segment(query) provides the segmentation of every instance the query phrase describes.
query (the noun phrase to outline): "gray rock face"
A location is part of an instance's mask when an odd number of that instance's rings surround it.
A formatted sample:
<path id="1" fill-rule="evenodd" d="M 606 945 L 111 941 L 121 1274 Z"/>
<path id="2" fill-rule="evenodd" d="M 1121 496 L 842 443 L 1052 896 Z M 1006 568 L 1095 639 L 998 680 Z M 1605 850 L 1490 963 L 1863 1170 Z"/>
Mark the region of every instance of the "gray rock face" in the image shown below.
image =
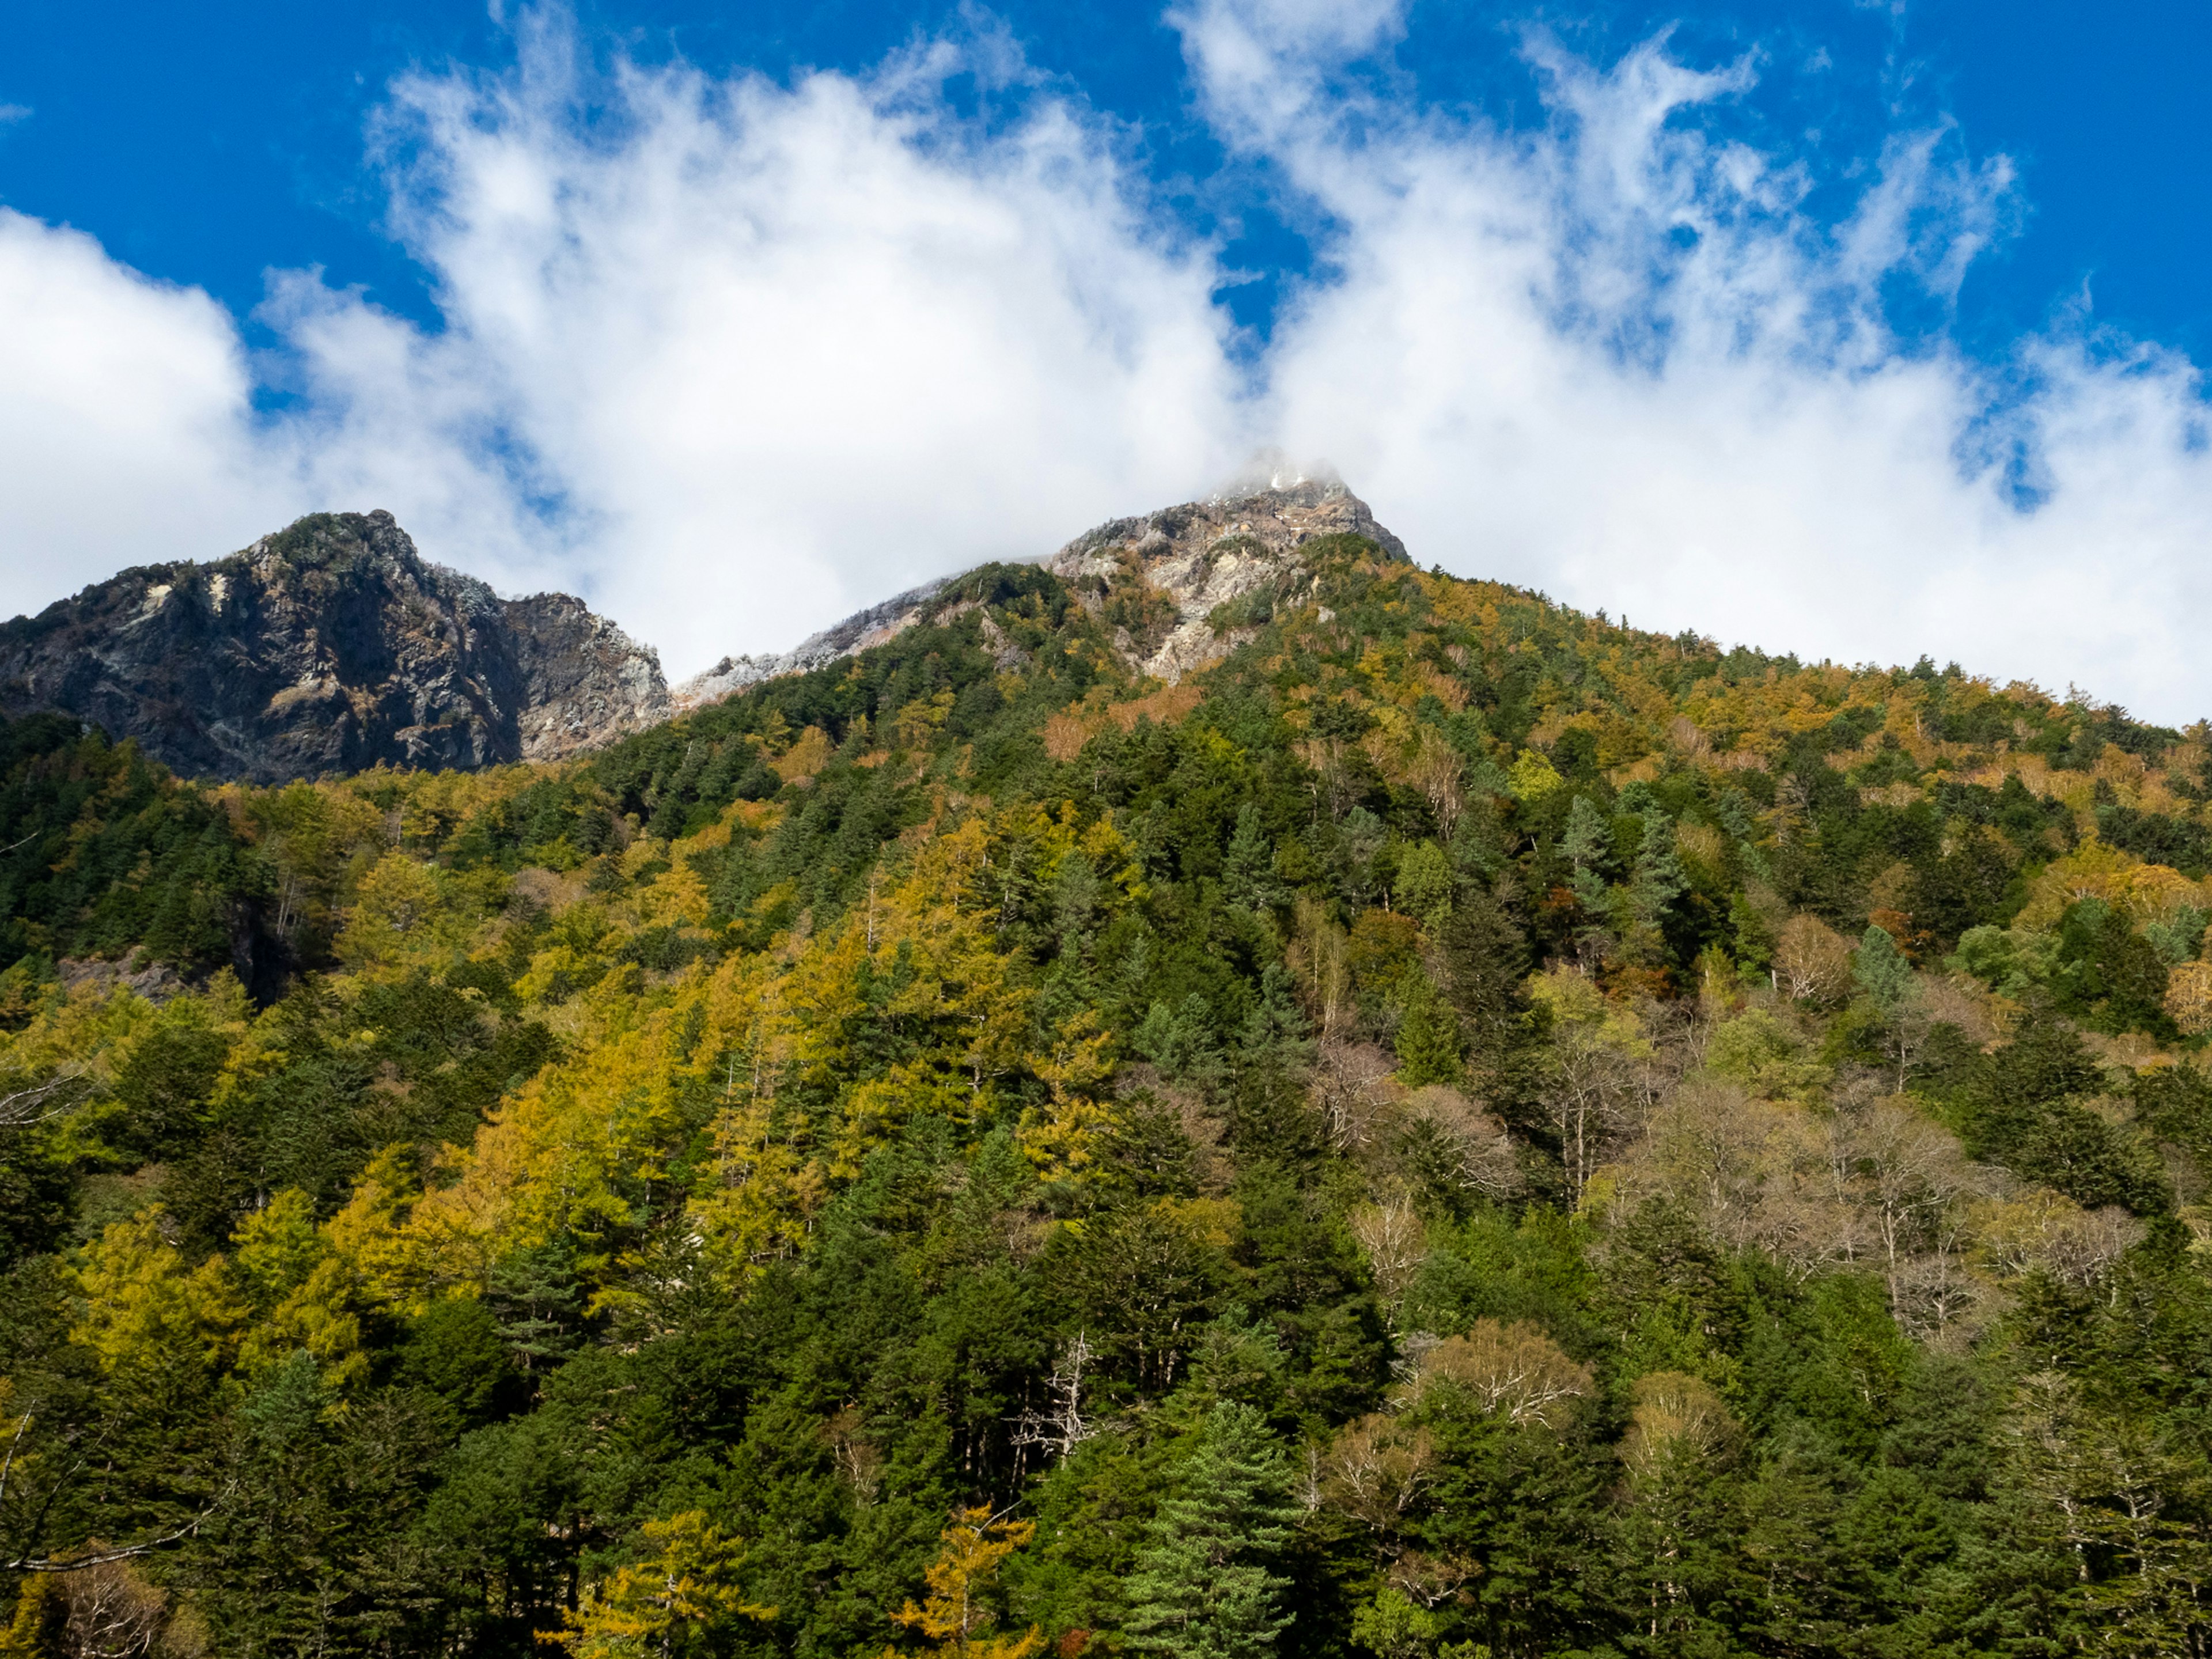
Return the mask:
<path id="1" fill-rule="evenodd" d="M 1233 629 L 1217 633 L 1212 619 L 1218 608 L 1300 577 L 1296 550 L 1318 536 L 1352 533 L 1376 543 L 1389 558 L 1408 557 L 1399 538 L 1376 521 L 1366 504 L 1334 480 L 1261 478 L 1212 497 L 1101 525 L 1040 562 L 1072 586 L 1091 613 L 1109 620 L 1127 612 L 1139 625 L 1117 627 L 1116 647 L 1132 668 L 1175 683 L 1183 673 L 1227 654 L 1243 635 Z M 714 702 L 763 681 L 816 668 L 887 641 L 930 615 L 930 603 L 955 577 L 921 585 L 821 631 L 787 653 L 729 658 L 675 688 L 670 700 L 678 712 Z"/>
<path id="2" fill-rule="evenodd" d="M 1296 551 L 1317 537 L 1349 533 L 1366 538 L 1395 560 L 1408 557 L 1399 538 L 1376 521 L 1369 507 L 1339 482 L 1303 478 L 1281 486 L 1265 485 L 1107 523 L 1078 538 L 1043 562 L 1101 619 L 1117 622 L 1115 647 L 1132 668 L 1174 684 L 1186 672 L 1226 655 L 1247 632 L 1216 625 L 1216 611 L 1271 589 L 1279 592 L 1304 579 Z M 1134 592 L 1142 604 L 1115 606 L 1116 597 Z"/>
<path id="3" fill-rule="evenodd" d="M 522 759 L 555 760 L 665 720 L 674 712 L 655 650 L 632 641 L 622 629 L 568 594 L 545 593 L 503 603 L 522 677 L 522 698 L 517 719 Z"/>
<path id="4" fill-rule="evenodd" d="M 654 653 L 572 597 L 554 592 L 505 601 L 477 580 L 424 561 L 388 513 L 314 514 L 227 559 L 135 568 L 30 617 L 0 624 L 0 714 L 59 709 L 130 738 L 182 775 L 272 782 L 392 766 L 470 769 L 521 760 L 558 760 L 769 679 L 822 666 L 885 641 L 927 617 L 951 577 L 925 583 L 858 613 L 779 655 L 729 658 L 670 692 Z M 1249 629 L 1223 623 L 1224 609 L 1291 590 L 1305 578 L 1297 550 L 1319 535 L 1355 533 L 1401 559 L 1404 548 L 1340 483 L 1263 478 L 1218 495 L 1099 526 L 1042 561 L 1113 629 L 1116 648 L 1133 669 L 1170 681 L 1229 652 Z"/>
<path id="5" fill-rule="evenodd" d="M 502 601 L 484 583 L 425 562 L 388 513 L 314 514 L 227 559 L 138 568 L 0 628 L 0 712 L 57 709 L 100 724 L 118 740 L 128 736 L 182 775 L 273 781 L 357 771 L 377 765 L 472 769 L 519 759 L 553 759 L 667 718 L 671 708 L 656 654 L 564 594 Z"/>

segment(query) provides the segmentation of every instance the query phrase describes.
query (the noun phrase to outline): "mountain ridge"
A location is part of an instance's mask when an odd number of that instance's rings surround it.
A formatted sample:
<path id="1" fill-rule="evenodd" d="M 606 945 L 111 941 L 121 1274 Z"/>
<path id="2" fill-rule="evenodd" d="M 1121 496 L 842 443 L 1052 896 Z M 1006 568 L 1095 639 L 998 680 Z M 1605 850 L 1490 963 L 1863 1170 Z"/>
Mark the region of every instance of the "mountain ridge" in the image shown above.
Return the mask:
<path id="1" fill-rule="evenodd" d="M 1399 538 L 1376 520 L 1369 507 L 1339 480 L 1268 477 L 1200 499 L 1104 521 L 1033 562 L 1077 586 L 1091 615 L 1102 616 L 1108 579 L 1121 574 L 1138 577 L 1173 602 L 1176 621 L 1144 653 L 1125 623 L 1116 645 L 1130 667 L 1175 682 L 1189 670 L 1227 653 L 1206 624 L 1214 609 L 1252 594 L 1279 574 L 1282 560 L 1315 536 L 1343 533 L 1364 536 L 1397 560 L 1410 559 Z M 674 712 L 687 712 L 782 675 L 807 672 L 887 641 L 925 618 L 930 602 L 975 568 L 915 586 L 848 616 L 781 654 L 728 656 L 672 690 Z"/>
<path id="2" fill-rule="evenodd" d="M 548 593 L 504 600 L 480 580 L 424 560 L 388 511 L 313 514 L 222 559 L 134 566 L 33 616 L 0 623 L 0 709 L 13 716 L 45 709 L 76 715 L 130 738 L 180 775 L 270 782 L 392 765 L 475 768 L 518 760 L 555 759 L 665 717 L 669 704 L 657 654 L 570 596 Z"/>
<path id="3" fill-rule="evenodd" d="M 884 643 L 924 619 L 933 601 L 970 571 L 932 579 L 854 612 L 782 653 L 730 657 L 671 690 L 653 652 L 574 597 L 553 592 L 503 599 L 478 578 L 424 559 L 388 511 L 312 514 L 226 558 L 133 566 L 37 613 L 0 624 L 0 713 L 62 712 L 95 722 L 187 777 L 236 777 L 263 783 L 363 770 L 378 764 L 471 770 L 516 761 L 559 760 L 784 675 L 804 672 Z M 1068 582 L 1091 616 L 1106 620 L 1126 665 L 1170 683 L 1226 653 L 1250 631 L 1214 627 L 1223 610 L 1288 586 L 1288 561 L 1317 535 L 1356 534 L 1402 561 L 1405 547 L 1340 481 L 1276 477 L 1096 526 L 1032 562 Z"/>

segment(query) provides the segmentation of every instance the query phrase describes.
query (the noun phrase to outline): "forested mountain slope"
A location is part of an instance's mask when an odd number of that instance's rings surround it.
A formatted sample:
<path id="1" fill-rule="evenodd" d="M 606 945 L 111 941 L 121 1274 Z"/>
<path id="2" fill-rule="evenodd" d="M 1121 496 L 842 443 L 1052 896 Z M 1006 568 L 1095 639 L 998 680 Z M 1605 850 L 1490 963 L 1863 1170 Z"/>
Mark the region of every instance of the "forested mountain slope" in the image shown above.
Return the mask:
<path id="1" fill-rule="evenodd" d="M 2212 1012 L 2205 739 L 1936 667 L 1857 672 L 1631 632 L 1508 587 L 1426 573 L 1374 538 L 1334 531 L 1250 550 L 1225 519 L 1186 550 L 1118 529 L 1054 568 L 989 567 L 943 586 L 888 641 L 562 763 L 207 789 L 52 717 L 8 726 L 0 787 L 0 1540 L 15 1653 L 969 1655 L 2191 1654 L 2208 1642 L 2212 1086 L 2198 1065 Z"/>

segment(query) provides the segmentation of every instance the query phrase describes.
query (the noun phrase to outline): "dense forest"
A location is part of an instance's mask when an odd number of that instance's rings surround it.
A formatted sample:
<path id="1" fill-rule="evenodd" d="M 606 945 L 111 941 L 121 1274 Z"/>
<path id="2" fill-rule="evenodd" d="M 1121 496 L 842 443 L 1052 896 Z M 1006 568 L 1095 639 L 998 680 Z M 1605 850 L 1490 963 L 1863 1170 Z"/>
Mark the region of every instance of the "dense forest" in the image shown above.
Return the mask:
<path id="1" fill-rule="evenodd" d="M 0 1642 L 5 1655 L 1108 1656 L 2203 1655 L 2212 1650 L 2212 738 L 1937 666 L 1856 671 L 1634 632 L 1518 590 L 1429 573 L 1347 537 L 1309 543 L 1274 582 L 1213 616 L 1220 660 L 1169 686 L 1124 665 L 1169 620 L 1138 569 L 1072 586 L 1027 566 L 975 571 L 890 642 L 558 764 L 248 787 L 188 785 L 74 720 L 34 715 L 0 729 Z"/>

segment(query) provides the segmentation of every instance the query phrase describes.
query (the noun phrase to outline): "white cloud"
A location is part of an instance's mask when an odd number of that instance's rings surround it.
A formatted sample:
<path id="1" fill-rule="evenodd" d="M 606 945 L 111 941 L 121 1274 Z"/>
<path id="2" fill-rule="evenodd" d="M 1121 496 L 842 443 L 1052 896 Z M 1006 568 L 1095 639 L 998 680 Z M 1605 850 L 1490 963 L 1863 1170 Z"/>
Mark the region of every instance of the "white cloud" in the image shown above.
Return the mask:
<path id="1" fill-rule="evenodd" d="M 1250 44 L 1269 8 L 1212 0 L 1183 19 L 1188 56 L 1220 127 L 1266 150 L 1332 220 L 1338 276 L 1307 292 L 1273 338 L 1270 422 L 1293 452 L 1329 455 L 1421 560 L 1521 583 L 1651 626 L 1845 660 L 1959 659 L 1975 672 L 2087 686 L 2148 716 L 2179 721 L 2212 712 L 2212 675 L 2191 637 L 2211 589 L 2212 457 L 2204 451 L 2200 376 L 2183 358 L 2064 327 L 2023 344 L 2003 379 L 1942 345 L 1904 349 L 1882 323 L 1881 284 L 1911 279 L 1942 304 L 2010 213 L 2008 167 L 1939 166 L 1936 133 L 1901 134 L 1888 145 L 1850 221 L 1824 228 L 1800 208 L 1808 181 L 1790 164 L 1705 137 L 1700 107 L 1747 86 L 1750 64 L 1695 74 L 1648 45 L 1603 76 L 1534 40 L 1554 118 L 1534 137 L 1362 98 L 1309 62 L 1251 93 Z M 2033 508 L 2006 464 L 2014 449 L 2027 458 Z M 1310 104 L 1286 109 L 1283 88 L 1305 88 Z"/>
<path id="2" fill-rule="evenodd" d="M 110 260 L 90 237 L 0 208 L 0 616 L 40 606 L 63 592 L 125 566 L 228 550 L 258 534 L 282 508 L 260 471 L 248 433 L 252 380 L 231 318 L 203 293 L 153 283 Z"/>
<path id="3" fill-rule="evenodd" d="M 1698 71 L 1653 44 L 1603 73 L 1533 39 L 1554 119 L 1531 136 L 1422 108 L 1390 58 L 1400 8 L 1195 0 L 1176 13 L 1206 118 L 1312 208 L 1328 275 L 1296 295 L 1249 386 L 1234 361 L 1212 250 L 1177 236 L 1109 122 L 1033 81 L 1003 34 L 915 46 L 864 77 L 714 78 L 685 67 L 582 70 L 563 23 L 526 21 L 514 70 L 416 76 L 395 87 L 376 137 L 395 235 L 433 276 L 444 326 L 426 331 L 307 272 L 277 274 L 264 315 L 281 349 L 250 363 L 234 321 L 204 295 L 144 282 L 75 234 L 0 215 L 0 603 L 26 605 L 143 558 L 221 552 L 312 506 L 392 507 L 428 552 L 513 589 L 568 586 L 657 645 L 679 676 L 728 651 L 775 647 L 915 579 L 992 556 L 1036 555 L 1094 520 L 1193 493 L 1265 438 L 1334 462 L 1422 560 L 1519 581 L 1642 623 L 1847 659 L 1959 659 L 1972 670 L 2083 686 L 2169 721 L 2212 712 L 2212 671 L 2192 648 L 2212 496 L 2198 372 L 2181 357 L 2062 323 L 1993 371 L 1937 343 L 1902 345 L 1884 325 L 1884 287 L 1916 283 L 1939 309 L 2016 209 L 2005 164 L 1947 163 L 1942 132 L 1900 132 L 1869 164 L 1857 210 L 1840 226 L 1813 219 L 1801 167 L 1712 136 L 1709 112 L 1752 84 L 1755 59 Z M 956 116 L 941 87 L 962 69 L 977 73 L 988 114 Z M 280 415 L 254 416 L 255 374 L 291 394 Z"/>
<path id="4" fill-rule="evenodd" d="M 332 491 L 378 494 L 428 547 L 468 549 L 507 586 L 550 567 L 658 645 L 677 674 L 735 649 L 774 648 L 918 578 L 998 556 L 1034 556 L 1097 518 L 1198 489 L 1233 457 L 1237 411 L 1209 258 L 1164 242 L 1133 202 L 1108 135 L 1060 102 L 1041 95 L 994 132 L 953 118 L 937 83 L 973 58 L 942 46 L 896 57 L 868 81 L 816 74 L 792 86 L 626 66 L 607 84 L 580 77 L 560 33 L 537 31 L 514 76 L 416 78 L 397 88 L 387 124 L 398 234 L 438 278 L 448 326 L 428 337 L 302 278 L 281 288 L 270 315 L 298 352 L 319 430 L 310 463 Z M 534 495 L 558 502 L 550 519 L 518 506 Z M 1003 41 L 975 46 L 1006 70 Z"/>

